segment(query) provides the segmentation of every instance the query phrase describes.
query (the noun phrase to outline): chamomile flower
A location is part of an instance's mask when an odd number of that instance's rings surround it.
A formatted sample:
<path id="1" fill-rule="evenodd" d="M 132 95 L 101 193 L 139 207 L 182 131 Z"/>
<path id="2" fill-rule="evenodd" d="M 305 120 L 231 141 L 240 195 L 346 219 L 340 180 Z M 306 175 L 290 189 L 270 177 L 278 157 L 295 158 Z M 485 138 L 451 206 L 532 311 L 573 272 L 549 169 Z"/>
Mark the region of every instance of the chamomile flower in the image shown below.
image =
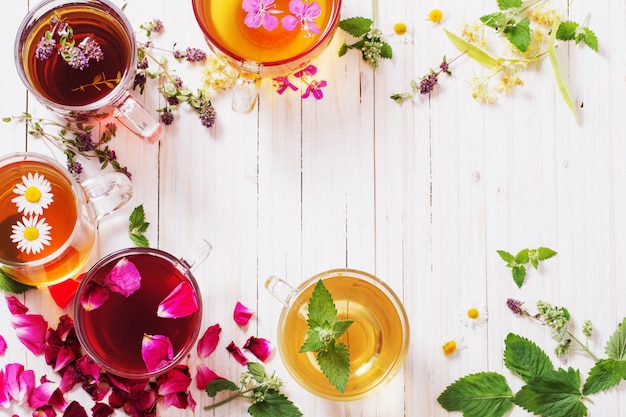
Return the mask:
<path id="1" fill-rule="evenodd" d="M 444 355 L 449 356 L 460 350 L 464 349 L 466 347 L 463 343 L 464 340 L 462 336 L 458 336 L 454 338 L 447 341 L 443 344 L 441 348 Z"/>
<path id="2" fill-rule="evenodd" d="M 19 195 L 11 200 L 18 207 L 18 212 L 22 212 L 26 215 L 34 214 L 41 215 L 46 208 L 53 202 L 53 196 L 50 183 L 44 176 L 37 173 L 34 174 L 29 172 L 26 176 L 22 176 L 22 183 L 16 185 L 12 192 Z"/>
<path id="3" fill-rule="evenodd" d="M 398 44 L 413 44 L 413 31 L 410 25 L 405 20 L 399 19 L 392 19 L 390 24 L 385 25 L 384 32 L 384 37 L 389 43 Z"/>
<path id="4" fill-rule="evenodd" d="M 467 305 L 459 314 L 459 317 L 463 325 L 467 327 L 473 327 L 474 325 L 481 326 L 485 324 L 487 320 L 488 316 L 487 310 L 484 305 L 481 305 L 474 303 Z"/>
<path id="5" fill-rule="evenodd" d="M 443 12 L 439 9 L 434 9 L 430 10 L 426 17 L 428 21 L 432 22 L 434 24 L 439 24 L 443 19 Z"/>
<path id="6" fill-rule="evenodd" d="M 43 250 L 45 245 L 49 245 L 51 238 L 50 234 L 51 226 L 47 223 L 45 218 L 38 219 L 40 218 L 37 216 L 31 216 L 27 217 L 22 217 L 22 220 L 17 222 L 17 224 L 12 226 L 13 233 L 11 236 L 11 240 L 15 243 L 17 243 L 17 248 L 23 252 L 36 254 Z"/>

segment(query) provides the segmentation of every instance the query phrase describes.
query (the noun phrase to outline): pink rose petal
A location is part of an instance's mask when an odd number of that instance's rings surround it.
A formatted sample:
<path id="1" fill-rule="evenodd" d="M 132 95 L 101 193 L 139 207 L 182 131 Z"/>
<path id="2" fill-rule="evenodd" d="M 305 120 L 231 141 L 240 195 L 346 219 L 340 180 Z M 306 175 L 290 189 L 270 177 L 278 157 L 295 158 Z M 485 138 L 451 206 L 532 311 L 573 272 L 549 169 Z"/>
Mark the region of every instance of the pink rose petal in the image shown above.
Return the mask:
<path id="1" fill-rule="evenodd" d="M 93 417 L 107 417 L 112 416 L 115 412 L 115 411 L 112 407 L 107 404 L 103 403 L 96 403 L 91 409 Z"/>
<path id="2" fill-rule="evenodd" d="M 231 353 L 231 354 L 241 365 L 246 366 L 248 361 L 247 359 L 240 349 L 240 348 L 235 345 L 233 341 L 231 341 L 231 343 L 226 347 L 227 351 Z"/>
<path id="3" fill-rule="evenodd" d="M 31 314 L 18 314 L 12 316 L 10 319 L 12 326 L 15 330 L 18 338 L 30 351 L 36 355 L 42 354 L 45 349 L 45 336 L 47 331 L 48 325 L 43 316 Z"/>
<path id="4" fill-rule="evenodd" d="M 273 349 L 272 343 L 268 340 L 263 338 L 258 338 L 251 336 L 246 342 L 242 348 L 250 350 L 260 361 L 265 362 L 271 356 Z"/>
<path id="5" fill-rule="evenodd" d="M 163 396 L 184 392 L 186 392 L 191 383 L 191 377 L 179 367 L 176 367 L 165 374 L 158 379 L 159 385 L 157 393 Z"/>
<path id="6" fill-rule="evenodd" d="M 91 311 L 96 309 L 100 307 L 109 297 L 109 293 L 107 288 L 97 283 L 93 282 L 89 282 L 81 293 L 79 299 L 81 305 L 85 311 Z"/>
<path id="7" fill-rule="evenodd" d="M 34 370 L 25 370 L 23 365 L 16 363 L 6 364 L 5 371 L 5 388 L 7 395 L 19 404 L 26 402 L 30 396 L 34 388 L 35 382 Z"/>
<path id="8" fill-rule="evenodd" d="M 22 303 L 21 303 L 17 297 L 13 296 L 6 296 L 5 299 L 7 303 L 8 307 L 9 310 L 12 315 L 20 314 L 24 314 L 28 312 L 28 308 Z"/>
<path id="9" fill-rule="evenodd" d="M 248 323 L 254 312 L 254 311 L 245 306 L 239 302 L 237 302 L 234 311 L 233 317 L 235 322 L 240 326 L 244 326 Z"/>
<path id="10" fill-rule="evenodd" d="M 189 282 L 183 281 L 175 287 L 173 291 L 159 304 L 157 311 L 157 316 L 164 318 L 178 318 L 188 316 L 192 314 L 198 310 L 198 306 L 195 294 L 193 288 Z"/>
<path id="11" fill-rule="evenodd" d="M 0 371 L 0 408 L 8 408 L 10 405 L 11 399 L 7 392 L 4 372 L 1 368 Z"/>
<path id="12" fill-rule="evenodd" d="M 6 352 L 7 346 L 7 345 L 6 341 L 2 335 L 0 335 L 0 355 L 2 355 Z"/>
<path id="13" fill-rule="evenodd" d="M 224 379 L 209 368 L 205 365 L 201 364 L 197 366 L 196 381 L 196 385 L 199 390 L 205 390 L 207 385 L 214 380 L 220 379 Z"/>
<path id="14" fill-rule="evenodd" d="M 108 287 L 112 291 L 116 292 L 128 297 L 140 288 L 141 282 L 141 276 L 138 270 L 134 264 L 126 258 L 121 258 L 108 274 L 104 280 L 104 285 Z"/>
<path id="15" fill-rule="evenodd" d="M 161 335 L 152 335 L 144 334 L 144 337 L 142 341 L 142 351 L 141 353 L 148 372 L 152 372 L 164 368 L 172 362 L 173 358 L 173 348 L 170 340 L 168 337 Z"/>
<path id="16" fill-rule="evenodd" d="M 50 399 L 54 393 L 58 388 L 56 383 L 48 381 L 41 384 L 35 388 L 29 397 L 28 400 L 29 407 L 34 408 L 38 408 L 48 404 Z"/>
<path id="17" fill-rule="evenodd" d="M 88 415 L 86 411 L 82 405 L 76 401 L 72 401 L 68 406 L 65 411 L 63 415 L 63 417 L 88 417 Z"/>
<path id="18" fill-rule="evenodd" d="M 201 338 L 198 342 L 197 347 L 197 353 L 200 358 L 205 358 L 214 352 L 216 348 L 219 341 L 219 336 L 221 332 L 221 328 L 219 324 L 216 324 L 209 327 Z"/>

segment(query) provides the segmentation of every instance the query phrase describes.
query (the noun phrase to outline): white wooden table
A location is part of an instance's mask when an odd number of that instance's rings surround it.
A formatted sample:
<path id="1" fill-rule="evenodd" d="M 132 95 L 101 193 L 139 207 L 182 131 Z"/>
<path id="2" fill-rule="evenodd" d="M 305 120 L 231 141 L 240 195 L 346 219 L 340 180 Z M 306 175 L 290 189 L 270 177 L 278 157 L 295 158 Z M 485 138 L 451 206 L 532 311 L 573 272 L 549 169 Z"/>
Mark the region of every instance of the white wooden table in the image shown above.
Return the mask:
<path id="1" fill-rule="evenodd" d="M 466 57 L 453 62 L 451 79 L 442 75 L 435 93 L 398 106 L 388 96 L 408 89 L 409 81 L 436 67 L 444 54 L 449 58 L 458 55 L 442 28 L 456 31 L 461 23 L 496 9 L 494 0 L 411 1 L 378 1 L 377 25 L 383 29 L 404 18 L 413 32 L 413 43 L 393 44 L 395 57 L 375 70 L 361 60 L 356 50 L 337 58 L 337 50 L 345 35 L 339 31 L 327 52 L 314 62 L 327 83 L 323 100 L 301 99 L 297 93 L 277 95 L 268 79 L 262 83 L 258 107 L 249 115 L 231 112 L 229 92 L 214 99 L 218 119 L 212 130 L 201 126 L 195 114 L 183 105 L 157 145 L 143 143 L 121 126 L 112 144 L 121 162 L 131 170 L 136 194 L 127 206 L 101 223 L 94 261 L 112 251 L 132 245 L 126 232 L 129 213 L 143 203 L 150 226 L 147 235 L 153 246 L 180 255 L 202 237 L 213 243 L 214 251 L 197 272 L 205 305 L 203 328 L 219 322 L 223 329 L 219 349 L 205 363 L 221 375 L 236 380 L 242 368 L 223 349 L 233 339 L 240 347 L 251 334 L 275 340 L 280 304 L 264 289 L 264 279 L 275 273 L 294 285 L 319 272 L 342 266 L 372 272 L 390 285 L 403 300 L 410 319 L 412 341 L 404 369 L 391 383 L 367 399 L 346 403 L 329 402 L 308 394 L 287 376 L 277 351 L 267 366 L 286 380 L 285 392 L 306 416 L 400 416 L 417 417 L 450 415 L 435 400 L 449 383 L 469 373 L 490 370 L 503 373 L 514 386 L 515 379 L 502 364 L 503 340 L 510 331 L 533 339 L 558 365 L 565 366 L 554 356 L 550 330 L 512 315 L 504 303 L 510 297 L 523 301 L 531 312 L 539 299 L 569 308 L 576 332 L 588 318 L 596 325 L 590 348 L 603 357 L 606 342 L 626 313 L 626 197 L 626 114 L 624 1 L 574 2 L 570 17 L 581 22 L 591 10 L 591 25 L 600 39 L 600 54 L 574 46 L 558 52 L 581 118 L 577 124 L 558 94 L 548 60 L 524 75 L 525 87 L 487 107 L 473 100 L 466 83 L 479 67 Z M 6 0 L 2 3 L 0 116 L 7 117 L 29 110 L 36 118 L 53 116 L 25 92 L 12 61 L 14 33 L 32 1 Z M 134 27 L 156 17 L 164 22 L 165 32 L 153 40 L 162 48 L 194 46 L 208 50 L 193 15 L 190 1 L 175 2 L 131 0 L 125 10 Z M 515 251 L 541 246 L 551 247 L 559 254 L 528 274 L 525 286 L 518 290 L 497 250 Z M 55 377 L 42 358 L 27 352 L 16 339 L 4 301 L 0 305 L 0 332 L 9 346 L 0 363 L 20 362 L 40 376 Z M 0 154 L 25 150 L 52 153 L 42 142 L 29 136 L 21 123 L 0 124 Z M 618 416 L 626 414 L 626 383 L 593 399 L 590 416 Z M 36 314 L 43 314 L 50 323 L 71 310 L 57 308 L 46 290 L 34 290 L 18 297 Z M 488 307 L 488 324 L 474 328 L 463 327 L 458 316 L 470 300 Z M 188 86 L 199 87 L 202 68 L 170 60 Z M 236 327 L 231 317 L 237 300 L 257 311 L 247 328 Z M 370 2 L 344 0 L 342 17 L 373 16 Z M 246 415 L 247 404 L 236 402 L 206 415 Z M 570 354 L 567 364 L 587 373 L 592 364 L 584 355 Z M 440 348 L 446 341 L 462 337 L 465 348 L 447 357 Z M 150 110 L 164 105 L 153 87 L 141 99 Z M 193 386 L 192 393 L 198 404 L 196 414 L 213 401 Z M 442 9 L 445 17 L 439 26 L 424 19 L 433 7 Z M 160 408 L 158 416 L 192 416 L 193 411 Z M 31 415 L 26 406 L 15 406 L 0 415 Z M 88 402 L 78 388 L 67 397 Z M 517 407 L 512 416 L 529 415 Z"/>

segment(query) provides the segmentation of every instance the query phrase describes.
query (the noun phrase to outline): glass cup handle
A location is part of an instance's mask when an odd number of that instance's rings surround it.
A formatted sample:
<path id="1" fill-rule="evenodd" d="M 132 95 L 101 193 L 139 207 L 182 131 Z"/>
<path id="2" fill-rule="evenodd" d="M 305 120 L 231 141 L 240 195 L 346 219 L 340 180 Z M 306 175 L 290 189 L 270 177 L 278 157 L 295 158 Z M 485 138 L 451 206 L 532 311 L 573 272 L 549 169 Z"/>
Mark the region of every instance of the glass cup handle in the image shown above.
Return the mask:
<path id="1" fill-rule="evenodd" d="M 269 293 L 285 305 L 289 302 L 293 295 L 295 294 L 296 290 L 292 287 L 284 280 L 276 276 L 272 275 L 265 282 L 265 286 Z"/>
<path id="2" fill-rule="evenodd" d="M 115 109 L 113 115 L 117 118 L 128 128 L 147 142 L 152 144 L 157 142 L 161 135 L 162 127 L 160 123 L 133 97 L 127 92 L 125 97 L 115 105 Z"/>
<path id="3" fill-rule="evenodd" d="M 233 88 L 232 104 L 232 108 L 235 112 L 242 113 L 250 113 L 254 108 L 258 97 L 261 80 L 259 73 L 260 69 L 260 65 L 246 62 L 239 71 L 238 77 Z"/>
<path id="4" fill-rule="evenodd" d="M 90 217 L 97 221 L 116 210 L 120 208 L 132 198 L 133 192 L 133 188 L 130 179 L 124 174 L 117 172 L 109 172 L 111 173 L 102 174 L 82 182 L 81 185 L 87 197 L 87 205 L 90 210 Z"/>
<path id="5" fill-rule="evenodd" d="M 212 245 L 206 240 L 202 239 L 201 241 L 185 253 L 179 260 L 179 261 L 193 272 L 208 256 L 212 250 Z"/>

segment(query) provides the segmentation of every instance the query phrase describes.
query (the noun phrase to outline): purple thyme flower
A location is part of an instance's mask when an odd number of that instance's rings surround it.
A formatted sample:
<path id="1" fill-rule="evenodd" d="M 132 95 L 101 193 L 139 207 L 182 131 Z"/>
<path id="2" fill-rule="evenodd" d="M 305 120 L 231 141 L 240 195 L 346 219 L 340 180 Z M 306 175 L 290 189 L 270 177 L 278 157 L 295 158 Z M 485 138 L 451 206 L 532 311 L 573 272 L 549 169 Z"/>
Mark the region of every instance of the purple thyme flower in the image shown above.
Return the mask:
<path id="1" fill-rule="evenodd" d="M 77 177 L 82 173 L 83 169 L 82 165 L 79 162 L 75 161 L 68 161 L 67 164 L 67 169 L 69 173 Z"/>
<path id="2" fill-rule="evenodd" d="M 167 126 L 172 124 L 174 120 L 174 117 L 172 113 L 171 112 L 166 110 L 160 116 L 160 120 L 163 124 Z"/>
<path id="3" fill-rule="evenodd" d="M 82 152 L 87 152 L 91 151 L 95 149 L 95 145 L 93 142 L 91 132 L 87 133 L 83 133 L 77 134 L 75 140 L 77 149 Z"/>
<path id="4" fill-rule="evenodd" d="M 522 302 L 518 300 L 510 298 L 506 300 L 506 304 L 507 306 L 514 314 L 519 315 L 523 315 L 524 311 L 522 307 Z"/>
<path id="5" fill-rule="evenodd" d="M 97 41 L 91 37 L 87 37 L 81 41 L 78 47 L 81 49 L 88 60 L 92 59 L 98 62 L 104 59 L 104 55 Z"/>
<path id="6" fill-rule="evenodd" d="M 87 57 L 80 48 L 76 47 L 63 46 L 59 52 L 64 59 L 72 68 L 82 70 L 89 66 L 89 61 Z"/>
<path id="7" fill-rule="evenodd" d="M 38 44 L 35 54 L 36 58 L 42 61 L 48 60 L 53 53 L 56 46 L 56 40 L 52 38 L 48 38 L 43 36 Z"/>
<path id="8" fill-rule="evenodd" d="M 105 124 L 105 130 L 108 135 L 113 136 L 116 134 L 117 126 L 116 124 L 112 122 L 109 122 Z"/>
<path id="9" fill-rule="evenodd" d="M 436 73 L 431 73 L 423 77 L 421 81 L 420 80 L 419 88 L 420 94 L 427 94 L 431 93 L 435 86 L 438 82 L 438 78 Z"/>
<path id="10" fill-rule="evenodd" d="M 212 127 L 214 125 L 216 117 L 216 112 L 214 108 L 211 104 L 208 104 L 203 110 L 199 112 L 199 116 L 202 125 L 208 128 Z"/>
<path id="11" fill-rule="evenodd" d="M 188 47 L 185 52 L 187 62 L 197 62 L 204 61 L 206 58 L 206 53 L 200 49 Z"/>

